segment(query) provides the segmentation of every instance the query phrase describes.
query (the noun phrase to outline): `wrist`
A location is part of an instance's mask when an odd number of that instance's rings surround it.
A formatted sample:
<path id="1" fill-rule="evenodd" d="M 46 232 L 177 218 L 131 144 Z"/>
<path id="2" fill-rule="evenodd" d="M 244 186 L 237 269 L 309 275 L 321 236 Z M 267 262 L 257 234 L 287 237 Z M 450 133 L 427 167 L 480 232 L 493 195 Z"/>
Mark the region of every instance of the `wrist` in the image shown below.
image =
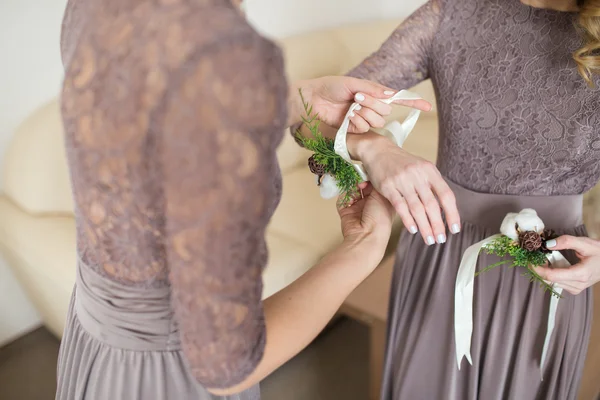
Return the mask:
<path id="1" fill-rule="evenodd" d="M 366 267 L 370 267 L 374 268 L 379 264 L 383 257 L 388 244 L 390 235 L 380 235 L 373 233 L 369 233 L 358 236 L 345 237 L 339 249 L 344 254 L 352 260 L 356 260 Z"/>
<path id="2" fill-rule="evenodd" d="M 347 134 L 347 147 L 352 159 L 358 161 L 365 162 L 374 154 L 384 141 L 389 139 L 372 131 L 362 134 Z"/>

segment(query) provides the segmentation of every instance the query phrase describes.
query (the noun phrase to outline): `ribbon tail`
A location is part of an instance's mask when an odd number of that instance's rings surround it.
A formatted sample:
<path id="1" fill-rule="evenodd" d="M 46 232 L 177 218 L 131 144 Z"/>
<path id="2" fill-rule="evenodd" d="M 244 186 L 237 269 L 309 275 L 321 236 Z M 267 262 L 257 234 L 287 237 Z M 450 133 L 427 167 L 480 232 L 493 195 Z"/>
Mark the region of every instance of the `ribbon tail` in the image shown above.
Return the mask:
<path id="1" fill-rule="evenodd" d="M 549 347 L 556 321 L 556 316 L 558 305 L 560 298 L 551 295 L 547 327 L 540 364 L 541 379 L 543 382 L 543 373 Z M 571 266 L 571 265 L 560 252 L 556 251 L 551 252 L 547 257 L 555 268 L 565 268 Z M 555 288 L 555 291 L 560 295 L 562 295 L 563 288 Z"/>
<path id="2" fill-rule="evenodd" d="M 471 348 L 471 344 L 473 328 L 473 306 L 474 284 L 475 273 L 479 254 L 482 248 L 502 235 L 498 234 L 487 238 L 471 246 L 464 252 L 458 272 L 455 287 L 455 313 L 454 320 L 455 340 L 457 363 L 459 370 L 464 356 L 472 366 Z"/>

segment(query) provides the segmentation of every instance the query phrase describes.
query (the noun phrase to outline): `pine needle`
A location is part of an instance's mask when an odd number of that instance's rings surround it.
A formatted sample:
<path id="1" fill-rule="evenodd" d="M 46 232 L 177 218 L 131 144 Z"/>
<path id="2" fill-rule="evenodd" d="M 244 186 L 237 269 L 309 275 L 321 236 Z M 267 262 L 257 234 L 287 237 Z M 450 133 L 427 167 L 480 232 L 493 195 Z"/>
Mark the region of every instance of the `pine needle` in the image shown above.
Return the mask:
<path id="1" fill-rule="evenodd" d="M 538 283 L 544 292 L 549 291 L 554 297 L 563 298 L 558 292 L 531 268 L 545 265 L 548 261 L 546 255 L 540 251 L 528 251 L 522 248 L 511 239 L 506 236 L 501 236 L 483 248 L 486 253 L 502 257 L 510 256 L 513 260 L 504 260 L 487 267 L 476 274 L 476 276 L 482 273 L 490 270 L 502 264 L 511 263 L 510 267 L 521 267 L 525 270 L 522 275 L 529 279 L 531 283 Z"/>
<path id="2" fill-rule="evenodd" d="M 313 107 L 306 102 L 300 88 L 299 93 L 301 97 L 304 109 L 306 115 L 302 117 L 303 124 L 308 128 L 312 136 L 308 138 L 303 136 L 299 129 L 296 133 L 297 140 L 307 149 L 313 152 L 315 161 L 324 166 L 325 172 L 333 176 L 337 182 L 338 187 L 343 197 L 341 201 L 343 205 L 347 204 L 355 198 L 358 193 L 358 184 L 362 181 L 358 173 L 351 164 L 348 163 L 334 151 L 334 141 L 323 136 L 319 128 L 321 122 L 318 118 L 318 114 L 313 114 Z"/>

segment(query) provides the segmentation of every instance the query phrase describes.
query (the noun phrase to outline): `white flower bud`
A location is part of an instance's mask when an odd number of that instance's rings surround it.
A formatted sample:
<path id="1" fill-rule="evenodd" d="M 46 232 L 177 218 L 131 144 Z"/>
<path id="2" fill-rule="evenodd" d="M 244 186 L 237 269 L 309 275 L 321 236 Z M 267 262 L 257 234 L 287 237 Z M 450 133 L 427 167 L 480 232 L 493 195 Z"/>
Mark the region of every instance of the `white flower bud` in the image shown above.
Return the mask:
<path id="1" fill-rule="evenodd" d="M 500 228 L 500 232 L 504 235 L 514 240 L 518 240 L 518 233 L 516 229 L 516 218 L 518 214 L 514 213 L 508 213 L 505 217 L 502 223 Z"/>
<path id="2" fill-rule="evenodd" d="M 536 211 L 532 209 L 524 209 L 516 216 L 515 220 L 519 228 L 519 230 L 523 232 L 528 231 L 533 231 L 539 233 L 543 233 L 545 226 L 542 220 L 538 216 Z"/>
<path id="3" fill-rule="evenodd" d="M 325 174 L 321 180 L 320 191 L 321 197 L 325 199 L 331 199 L 336 197 L 340 195 L 339 189 L 337 185 L 337 182 L 334 177 L 329 174 Z"/>

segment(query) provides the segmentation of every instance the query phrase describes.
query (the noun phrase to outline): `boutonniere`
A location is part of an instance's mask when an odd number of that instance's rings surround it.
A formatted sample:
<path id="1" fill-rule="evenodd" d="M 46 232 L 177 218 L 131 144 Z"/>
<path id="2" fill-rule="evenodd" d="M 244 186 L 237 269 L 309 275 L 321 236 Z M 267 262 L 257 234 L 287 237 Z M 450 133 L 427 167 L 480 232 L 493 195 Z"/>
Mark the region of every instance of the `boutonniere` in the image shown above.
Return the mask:
<path id="1" fill-rule="evenodd" d="M 306 138 L 297 130 L 296 137 L 299 143 L 315 153 L 308 160 L 309 168 L 317 177 L 317 183 L 322 197 L 327 199 L 340 196 L 341 205 L 347 205 L 361 194 L 357 184 L 370 180 L 362 163 L 352 160 L 348 151 L 346 141 L 351 118 L 360 105 L 356 103 L 352 104 L 346 114 L 343 121 L 336 134 L 335 140 L 325 139 L 319 129 L 320 122 L 318 115 L 314 115 L 312 106 L 306 102 L 300 89 L 300 94 L 306 115 L 302 119 L 304 124 L 312 134 L 312 138 Z M 389 137 L 397 146 L 401 147 L 415 126 L 421 111 L 413 108 L 403 122 L 392 121 L 382 129 L 371 129 L 375 132 Z M 420 100 L 421 96 L 402 89 L 389 98 L 380 100 L 386 104 L 390 104 L 397 100 Z"/>
<path id="2" fill-rule="evenodd" d="M 483 269 L 475 274 L 476 276 L 500 266 L 509 264 L 509 267 L 522 267 L 524 276 L 532 282 L 538 283 L 544 291 L 549 291 L 553 296 L 562 297 L 551 285 L 542 279 L 531 267 L 542 266 L 550 262 L 547 256 L 553 252 L 546 247 L 546 241 L 557 237 L 553 230 L 545 229 L 544 223 L 533 209 L 525 209 L 517 213 L 510 213 L 506 215 L 500 229 L 501 235 L 481 248 L 486 253 L 509 259 L 502 260 Z"/>
<path id="3" fill-rule="evenodd" d="M 320 188 L 321 197 L 328 199 L 336 196 L 341 195 L 340 201 L 343 206 L 350 204 L 353 199 L 360 195 L 358 186 L 362 181 L 361 177 L 353 166 L 336 153 L 334 146 L 334 141 L 323 136 L 319 128 L 320 122 L 318 114 L 314 114 L 312 105 L 306 102 L 300 89 L 299 93 L 302 99 L 305 114 L 302 118 L 303 125 L 307 127 L 311 133 L 312 137 L 308 138 L 303 136 L 299 130 L 295 133 L 297 140 L 307 149 L 314 153 L 308 160 L 308 165 L 312 173 L 317 176 L 317 184 Z"/>

